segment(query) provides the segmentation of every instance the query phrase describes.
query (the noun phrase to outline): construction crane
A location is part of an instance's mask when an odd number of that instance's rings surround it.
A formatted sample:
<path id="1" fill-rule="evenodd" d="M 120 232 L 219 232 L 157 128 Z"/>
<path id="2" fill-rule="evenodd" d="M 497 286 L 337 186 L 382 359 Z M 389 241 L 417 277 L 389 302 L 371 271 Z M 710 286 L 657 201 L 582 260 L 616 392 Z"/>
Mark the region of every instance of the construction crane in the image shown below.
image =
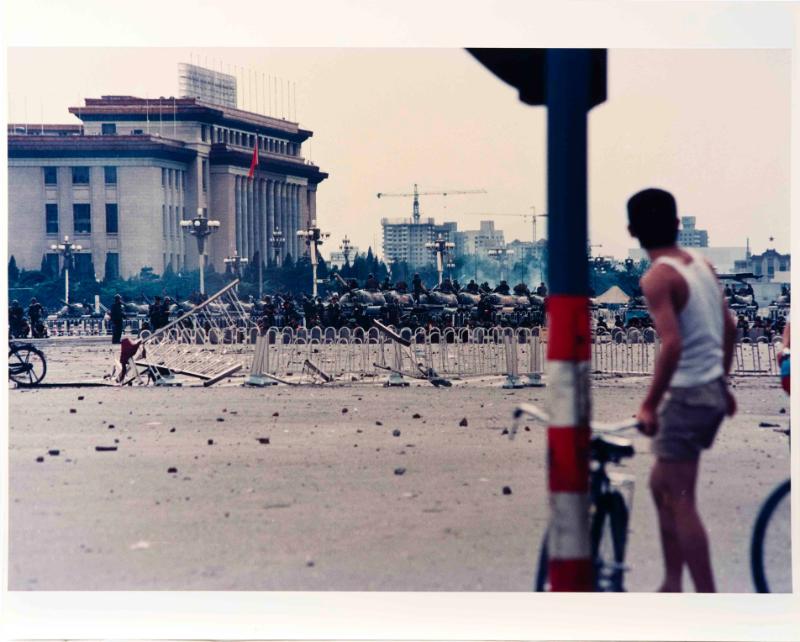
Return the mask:
<path id="1" fill-rule="evenodd" d="M 549 217 L 547 213 L 537 214 L 535 212 L 535 206 L 531 206 L 532 212 L 531 214 L 523 213 L 468 213 L 467 216 L 475 216 L 494 217 L 498 216 L 513 217 L 518 217 L 523 218 L 526 222 L 529 217 L 532 221 L 532 239 L 535 246 L 537 239 L 537 218 Z"/>
<path id="2" fill-rule="evenodd" d="M 390 197 L 413 197 L 413 223 L 418 225 L 420 221 L 419 200 L 419 195 L 438 195 L 445 196 L 459 194 L 474 194 L 487 193 L 485 189 L 471 190 L 460 190 L 434 191 L 418 192 L 418 184 L 414 184 L 414 189 L 412 193 L 377 193 L 377 198 Z"/>

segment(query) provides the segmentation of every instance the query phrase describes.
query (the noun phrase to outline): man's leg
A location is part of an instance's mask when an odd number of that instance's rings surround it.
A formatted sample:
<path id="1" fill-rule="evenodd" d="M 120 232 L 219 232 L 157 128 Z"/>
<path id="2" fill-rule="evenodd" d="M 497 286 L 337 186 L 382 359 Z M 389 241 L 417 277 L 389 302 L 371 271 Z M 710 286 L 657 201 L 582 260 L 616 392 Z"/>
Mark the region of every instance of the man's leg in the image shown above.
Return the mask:
<path id="1" fill-rule="evenodd" d="M 665 492 L 668 482 L 668 471 L 661 463 L 665 460 L 658 459 L 652 470 L 650 478 L 650 486 L 658 516 L 660 536 L 665 569 L 665 574 L 663 582 L 659 589 L 660 592 L 682 592 L 682 576 L 684 560 L 680 545 L 674 516 L 669 494 Z"/>
<path id="2" fill-rule="evenodd" d="M 669 507 L 672 523 L 667 522 L 667 528 L 673 527 L 681 555 L 688 567 L 697 592 L 716 592 L 711 564 L 709 544 L 707 534 L 697 510 L 695 492 L 699 460 L 667 460 L 659 459 L 653 472 L 656 479 L 656 487 L 662 501 Z M 665 546 L 665 564 L 667 561 L 667 555 Z M 672 536 L 668 529 L 666 536 Z M 665 534 L 662 530 L 662 539 Z"/>

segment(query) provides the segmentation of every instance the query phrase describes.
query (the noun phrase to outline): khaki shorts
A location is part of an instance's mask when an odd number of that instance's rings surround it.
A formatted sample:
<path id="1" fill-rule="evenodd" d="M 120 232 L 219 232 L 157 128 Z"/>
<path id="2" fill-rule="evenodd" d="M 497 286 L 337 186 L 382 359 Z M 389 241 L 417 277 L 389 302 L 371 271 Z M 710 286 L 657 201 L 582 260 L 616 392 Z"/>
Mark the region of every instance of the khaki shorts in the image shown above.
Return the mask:
<path id="1" fill-rule="evenodd" d="M 701 451 L 711 446 L 727 410 L 725 378 L 719 378 L 692 388 L 670 388 L 665 401 L 659 411 L 659 429 L 652 443 L 652 453 L 661 459 L 684 460 L 698 460 Z"/>

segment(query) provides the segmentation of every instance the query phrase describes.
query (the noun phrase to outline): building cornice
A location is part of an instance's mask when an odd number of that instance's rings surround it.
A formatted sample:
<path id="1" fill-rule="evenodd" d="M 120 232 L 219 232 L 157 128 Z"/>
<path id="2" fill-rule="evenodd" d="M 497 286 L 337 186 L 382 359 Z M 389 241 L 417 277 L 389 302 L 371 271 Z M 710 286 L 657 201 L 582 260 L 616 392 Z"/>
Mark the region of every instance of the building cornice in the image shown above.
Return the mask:
<path id="1" fill-rule="evenodd" d="M 233 127 L 262 135 L 278 137 L 292 142 L 301 143 L 314 135 L 312 131 L 299 128 L 297 123 L 238 109 L 207 103 L 195 98 L 167 98 L 147 99 L 128 96 L 107 96 L 99 99 L 87 98 L 84 106 L 69 107 L 68 111 L 83 121 L 101 121 L 105 120 L 130 121 L 172 122 L 173 118 L 178 121 L 192 121 L 216 125 Z"/>
<path id="2" fill-rule="evenodd" d="M 195 158 L 198 153 L 181 142 L 147 135 L 100 135 L 94 136 L 8 135 L 8 158 L 49 158 L 68 157 L 72 158 L 93 157 L 146 157 L 187 162 Z"/>
<path id="3" fill-rule="evenodd" d="M 307 164 L 301 160 L 286 156 L 259 151 L 259 159 L 258 170 L 307 178 L 310 184 L 317 184 L 329 177 L 328 173 L 322 171 L 315 165 Z M 246 151 L 221 143 L 213 143 L 210 150 L 209 158 L 212 165 L 230 165 L 249 169 L 252 159 L 252 151 Z"/>

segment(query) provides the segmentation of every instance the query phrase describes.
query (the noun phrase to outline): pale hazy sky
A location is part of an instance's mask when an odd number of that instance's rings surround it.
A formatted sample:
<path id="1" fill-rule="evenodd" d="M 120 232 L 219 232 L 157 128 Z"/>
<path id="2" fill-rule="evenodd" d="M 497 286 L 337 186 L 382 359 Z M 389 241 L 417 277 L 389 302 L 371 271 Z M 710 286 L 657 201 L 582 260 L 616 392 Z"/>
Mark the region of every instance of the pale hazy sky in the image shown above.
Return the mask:
<path id="1" fill-rule="evenodd" d="M 177 95 L 177 63 L 191 58 L 217 66 L 242 68 L 295 81 L 298 121 L 315 134 L 305 152 L 331 176 L 318 189 L 318 223 L 332 233 L 332 247 L 346 234 L 362 249 L 380 242 L 380 217 L 411 216 L 411 198 L 376 199 L 376 192 L 409 192 L 415 182 L 424 190 L 486 189 L 488 194 L 421 198 L 422 216 L 458 221 L 460 229 L 477 227 L 481 213 L 546 212 L 546 146 L 545 109 L 521 105 L 513 90 L 494 78 L 462 49 L 177 49 L 29 49 L 8 50 L 9 120 L 18 121 L 74 122 L 66 108 L 86 96 L 125 94 L 153 97 Z M 774 235 L 776 248 L 788 251 L 791 53 L 786 50 L 610 50 L 607 102 L 592 110 L 590 118 L 590 230 L 592 243 L 602 244 L 601 253 L 623 256 L 632 245 L 625 230 L 625 201 L 634 191 L 652 184 L 675 193 L 681 214 L 697 216 L 698 227 L 707 228 L 712 246 L 743 246 L 748 235 L 754 250 L 763 250 Z M 531 239 L 530 225 L 510 216 L 495 219 L 508 239 Z M 246 81 L 239 87 L 245 107 L 255 109 L 256 91 Z M 547 223 L 540 218 L 537 234 L 542 235 Z"/>

